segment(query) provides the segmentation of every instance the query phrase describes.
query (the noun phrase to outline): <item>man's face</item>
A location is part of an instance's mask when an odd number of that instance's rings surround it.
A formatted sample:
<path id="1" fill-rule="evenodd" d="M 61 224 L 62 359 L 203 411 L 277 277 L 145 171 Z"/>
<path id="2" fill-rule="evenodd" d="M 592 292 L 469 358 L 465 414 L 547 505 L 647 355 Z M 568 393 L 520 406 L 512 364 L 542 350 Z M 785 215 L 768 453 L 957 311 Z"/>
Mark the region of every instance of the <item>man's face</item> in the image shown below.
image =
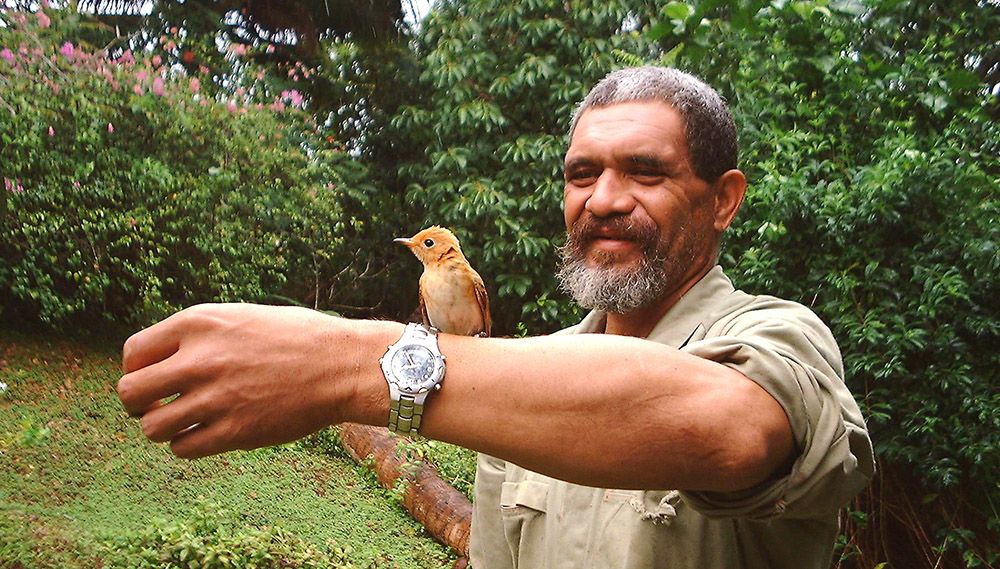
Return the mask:
<path id="1" fill-rule="evenodd" d="M 580 117 L 565 158 L 564 214 L 569 238 L 564 249 L 560 279 L 583 306 L 623 313 L 648 305 L 674 290 L 714 259 L 717 235 L 713 225 L 714 192 L 710 184 L 696 176 L 691 163 L 681 115 L 669 105 L 658 102 L 633 102 L 589 109 Z"/>

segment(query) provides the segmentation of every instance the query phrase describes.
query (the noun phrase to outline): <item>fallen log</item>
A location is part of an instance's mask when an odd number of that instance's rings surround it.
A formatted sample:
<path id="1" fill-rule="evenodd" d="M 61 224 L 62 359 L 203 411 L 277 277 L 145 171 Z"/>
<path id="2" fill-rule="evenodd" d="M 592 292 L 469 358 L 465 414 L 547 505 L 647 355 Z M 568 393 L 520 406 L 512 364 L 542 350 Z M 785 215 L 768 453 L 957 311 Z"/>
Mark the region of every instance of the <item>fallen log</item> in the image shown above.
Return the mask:
<path id="1" fill-rule="evenodd" d="M 436 468 L 424 459 L 414 463 L 398 451 L 398 444 L 402 439 L 390 433 L 387 428 L 345 423 L 340 426 L 340 438 L 345 448 L 355 461 L 362 465 L 371 465 L 381 485 L 389 490 L 395 488 L 400 477 L 405 480 L 405 491 L 403 495 L 403 506 L 434 538 L 458 552 L 460 556 L 454 567 L 465 567 L 467 563 L 472 512 L 472 505 L 467 497 L 442 480 Z"/>

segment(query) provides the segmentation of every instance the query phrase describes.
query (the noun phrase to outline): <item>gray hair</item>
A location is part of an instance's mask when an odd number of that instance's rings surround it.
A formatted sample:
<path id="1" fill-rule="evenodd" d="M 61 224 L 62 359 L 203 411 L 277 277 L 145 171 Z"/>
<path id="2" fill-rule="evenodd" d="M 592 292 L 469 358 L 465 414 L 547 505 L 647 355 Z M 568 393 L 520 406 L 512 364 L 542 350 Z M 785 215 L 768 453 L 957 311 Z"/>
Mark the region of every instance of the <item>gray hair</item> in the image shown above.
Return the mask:
<path id="1" fill-rule="evenodd" d="M 621 69 L 610 73 L 593 88 L 578 108 L 573 118 L 569 133 L 570 141 L 582 113 L 591 108 L 629 102 L 658 101 L 668 104 L 679 112 L 685 123 L 685 135 L 695 174 L 704 180 L 713 182 L 726 171 L 737 168 L 737 134 L 734 120 L 723 98 L 711 87 L 696 77 L 674 68 L 645 66 Z"/>

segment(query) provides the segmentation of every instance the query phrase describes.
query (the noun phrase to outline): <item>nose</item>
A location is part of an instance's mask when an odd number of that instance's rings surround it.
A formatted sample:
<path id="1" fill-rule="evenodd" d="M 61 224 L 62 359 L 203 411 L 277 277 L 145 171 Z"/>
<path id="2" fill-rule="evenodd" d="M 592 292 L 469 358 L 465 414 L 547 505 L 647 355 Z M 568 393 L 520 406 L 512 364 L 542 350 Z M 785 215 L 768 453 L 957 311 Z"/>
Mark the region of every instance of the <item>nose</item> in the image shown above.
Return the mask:
<path id="1" fill-rule="evenodd" d="M 603 171 L 593 187 L 593 191 L 585 203 L 585 209 L 597 218 L 604 218 L 619 214 L 623 215 L 631 213 L 636 204 L 632 194 L 628 190 L 627 183 L 620 174 L 609 168 Z"/>

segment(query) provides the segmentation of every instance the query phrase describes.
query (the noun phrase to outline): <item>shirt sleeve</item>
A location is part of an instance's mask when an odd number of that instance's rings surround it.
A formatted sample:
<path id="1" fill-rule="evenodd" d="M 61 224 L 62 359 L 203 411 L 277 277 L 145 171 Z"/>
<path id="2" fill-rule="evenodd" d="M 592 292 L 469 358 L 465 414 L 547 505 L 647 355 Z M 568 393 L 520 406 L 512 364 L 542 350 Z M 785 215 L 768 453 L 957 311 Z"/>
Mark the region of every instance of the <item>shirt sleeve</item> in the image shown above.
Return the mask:
<path id="1" fill-rule="evenodd" d="M 683 347 L 684 351 L 729 366 L 759 384 L 781 405 L 789 420 L 798 452 L 793 465 L 786 475 L 741 492 L 683 492 L 685 501 L 707 517 L 786 518 L 807 518 L 836 512 L 864 487 L 873 476 L 875 467 L 871 442 L 859 408 L 844 382 L 840 352 L 829 330 L 816 315 L 802 305 L 770 298 L 738 312 L 711 327 L 705 337 Z"/>

